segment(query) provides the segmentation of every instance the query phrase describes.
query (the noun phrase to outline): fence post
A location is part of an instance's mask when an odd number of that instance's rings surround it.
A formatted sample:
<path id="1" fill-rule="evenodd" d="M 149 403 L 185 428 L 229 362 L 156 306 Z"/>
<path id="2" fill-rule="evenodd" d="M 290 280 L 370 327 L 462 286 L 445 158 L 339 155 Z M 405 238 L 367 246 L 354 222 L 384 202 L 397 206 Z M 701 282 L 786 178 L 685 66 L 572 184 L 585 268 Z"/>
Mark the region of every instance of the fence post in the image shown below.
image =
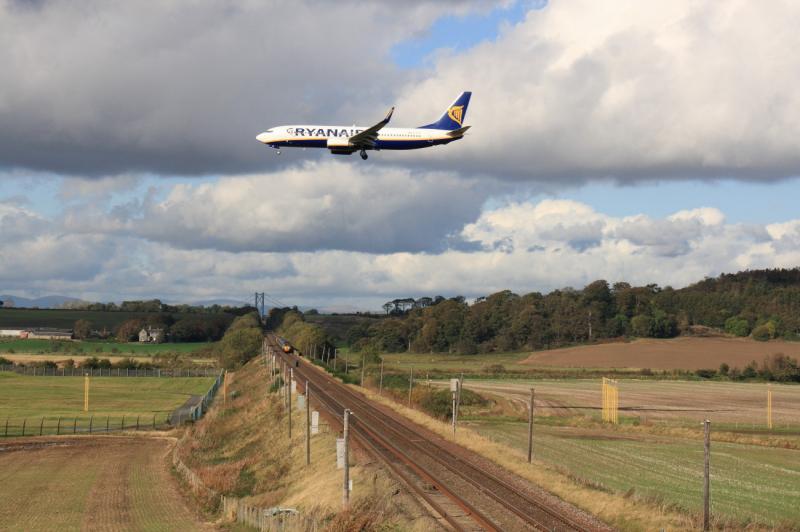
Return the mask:
<path id="1" fill-rule="evenodd" d="M 136 425 L 136 430 L 138 431 L 140 427 L 139 423 L 140 417 L 141 416 L 137 416 Z"/>
<path id="2" fill-rule="evenodd" d="M 73 429 L 73 434 L 76 434 L 77 426 L 77 418 L 74 418 Z"/>
<path id="3" fill-rule="evenodd" d="M 24 438 L 25 434 L 26 424 L 26 419 L 24 419 L 22 429 L 22 435 Z"/>
<path id="4" fill-rule="evenodd" d="M 107 416 L 106 431 L 108 434 L 109 430 L 110 416 Z"/>
<path id="5" fill-rule="evenodd" d="M 380 371 L 379 390 L 379 396 L 382 396 L 382 390 L 383 376 L 384 362 L 382 358 L 381 359 Z"/>
<path id="6" fill-rule="evenodd" d="M 8 427 L 9 421 L 7 417 L 5 425 L 5 432 L 4 436 L 7 437 L 8 435 Z"/>
<path id="7" fill-rule="evenodd" d="M 57 431 L 57 435 L 60 435 L 60 429 L 61 421 L 61 417 L 58 418 Z"/>
<path id="8" fill-rule="evenodd" d="M 123 431 L 124 431 L 124 427 L 125 415 L 123 415 L 121 423 L 121 426 L 120 430 Z"/>
<path id="9" fill-rule="evenodd" d="M 534 411 L 534 402 L 535 392 L 533 387 L 530 390 L 529 419 L 528 436 L 528 450 L 527 457 L 528 463 L 532 463 L 533 445 L 533 433 Z"/>
<path id="10" fill-rule="evenodd" d="M 704 424 L 704 483 L 703 526 L 704 531 L 710 530 L 710 426 L 711 422 L 705 419 Z"/>
<path id="11" fill-rule="evenodd" d="M 90 434 L 92 434 L 93 430 L 93 414 L 90 418 L 89 433 Z"/>
<path id="12" fill-rule="evenodd" d="M 156 415 L 154 412 L 153 417 L 153 430 L 157 429 L 156 428 Z"/>
<path id="13" fill-rule="evenodd" d="M 42 436 L 43 432 L 43 430 L 44 418 L 41 419 L 40 427 L 39 436 Z"/>

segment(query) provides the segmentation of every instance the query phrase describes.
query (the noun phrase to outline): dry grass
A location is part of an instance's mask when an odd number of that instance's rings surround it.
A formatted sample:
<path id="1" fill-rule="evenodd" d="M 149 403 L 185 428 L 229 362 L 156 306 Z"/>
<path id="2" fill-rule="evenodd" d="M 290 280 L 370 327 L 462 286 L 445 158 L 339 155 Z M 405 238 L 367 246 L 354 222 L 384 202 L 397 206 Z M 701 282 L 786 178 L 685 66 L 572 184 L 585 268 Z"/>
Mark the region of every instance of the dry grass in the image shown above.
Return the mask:
<path id="1" fill-rule="evenodd" d="M 190 436 L 180 450 L 181 459 L 199 475 L 207 486 L 224 494 L 240 497 L 248 505 L 265 508 L 277 506 L 295 508 L 304 514 L 314 516 L 328 530 L 352 530 L 367 523 L 372 531 L 375 523 L 381 523 L 384 529 L 429 530 L 436 523 L 420 514 L 419 508 L 400 490 L 397 482 L 363 453 L 356 451 L 351 454 L 351 478 L 353 482 L 350 511 L 342 512 L 342 472 L 336 469 L 335 442 L 338 433 L 329 429 L 322 418 L 321 433 L 312 437 L 310 466 L 305 465 L 305 411 L 293 410 L 293 439 L 289 441 L 287 428 L 288 422 L 281 393 L 267 394 L 269 374 L 259 361 L 253 361 L 228 378 L 229 399 L 224 405 L 220 396 L 207 416 L 192 428 Z"/>
<path id="2" fill-rule="evenodd" d="M 716 369 L 723 363 L 741 368 L 754 360 L 760 363 L 765 357 L 775 353 L 781 353 L 796 358 L 800 357 L 800 342 L 789 342 L 777 340 L 766 342 L 760 342 L 747 338 L 737 338 L 715 337 L 709 338 L 681 337 L 673 339 L 641 339 L 630 342 L 619 342 L 581 346 L 537 352 L 532 353 L 523 363 L 531 366 L 634 368 L 646 368 L 663 370 L 674 369 L 686 369 L 691 370 L 707 368 Z"/>

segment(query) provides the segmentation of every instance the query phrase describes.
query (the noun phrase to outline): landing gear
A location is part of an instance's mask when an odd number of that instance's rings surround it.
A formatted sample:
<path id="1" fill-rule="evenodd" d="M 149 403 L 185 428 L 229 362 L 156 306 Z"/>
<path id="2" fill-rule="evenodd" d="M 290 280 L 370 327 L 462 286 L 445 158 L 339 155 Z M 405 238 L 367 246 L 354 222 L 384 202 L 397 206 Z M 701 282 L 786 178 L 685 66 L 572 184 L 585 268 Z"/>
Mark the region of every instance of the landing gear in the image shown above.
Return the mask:
<path id="1" fill-rule="evenodd" d="M 361 156 L 362 160 L 367 160 L 368 158 L 368 154 L 367 156 L 366 150 L 362 149 L 360 152 L 360 158 Z"/>

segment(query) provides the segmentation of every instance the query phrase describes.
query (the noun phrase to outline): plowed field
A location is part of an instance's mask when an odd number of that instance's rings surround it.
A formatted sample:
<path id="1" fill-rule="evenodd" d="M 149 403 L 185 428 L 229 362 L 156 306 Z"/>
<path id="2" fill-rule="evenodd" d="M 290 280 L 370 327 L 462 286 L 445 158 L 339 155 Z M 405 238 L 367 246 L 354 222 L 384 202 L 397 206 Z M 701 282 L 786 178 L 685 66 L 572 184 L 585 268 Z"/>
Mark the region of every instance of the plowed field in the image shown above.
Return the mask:
<path id="1" fill-rule="evenodd" d="M 105 438 L 47 439 L 27 440 L 27 446 L 18 446 L 19 440 L 0 441 L 0 528 L 7 530 L 43 531 L 92 530 L 122 531 L 131 530 L 171 531 L 176 530 L 214 530 L 200 519 L 182 497 L 168 469 L 167 456 L 172 445 L 165 439 L 103 437 Z"/>
<path id="2" fill-rule="evenodd" d="M 771 341 L 762 342 L 741 338 L 707 338 L 683 337 L 672 339 L 642 339 L 626 343 L 621 342 L 595 345 L 591 345 L 535 352 L 522 363 L 526 364 L 544 366 L 600 368 L 686 369 L 691 370 L 706 368 L 716 369 L 723 363 L 741 368 L 754 360 L 759 363 L 767 356 L 776 353 L 781 353 L 796 358 L 800 357 L 800 342 Z"/>

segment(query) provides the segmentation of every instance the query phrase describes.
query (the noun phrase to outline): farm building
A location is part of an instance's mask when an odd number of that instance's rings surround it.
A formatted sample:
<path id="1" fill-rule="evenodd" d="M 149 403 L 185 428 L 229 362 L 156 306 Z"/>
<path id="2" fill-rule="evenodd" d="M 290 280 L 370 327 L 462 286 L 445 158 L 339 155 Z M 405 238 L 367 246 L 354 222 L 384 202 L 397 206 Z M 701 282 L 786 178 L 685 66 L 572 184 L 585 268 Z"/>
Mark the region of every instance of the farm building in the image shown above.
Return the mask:
<path id="1" fill-rule="evenodd" d="M 163 329 L 147 327 L 140 330 L 139 335 L 139 343 L 162 343 L 164 340 L 164 333 Z"/>
<path id="2" fill-rule="evenodd" d="M 27 331 L 24 329 L 0 329 L 0 337 L 8 337 L 23 338 L 27 337 Z"/>
<path id="3" fill-rule="evenodd" d="M 26 338 L 33 339 L 68 340 L 72 339 L 73 334 L 72 330 L 68 329 L 46 328 L 32 328 L 27 330 L 28 334 Z"/>

